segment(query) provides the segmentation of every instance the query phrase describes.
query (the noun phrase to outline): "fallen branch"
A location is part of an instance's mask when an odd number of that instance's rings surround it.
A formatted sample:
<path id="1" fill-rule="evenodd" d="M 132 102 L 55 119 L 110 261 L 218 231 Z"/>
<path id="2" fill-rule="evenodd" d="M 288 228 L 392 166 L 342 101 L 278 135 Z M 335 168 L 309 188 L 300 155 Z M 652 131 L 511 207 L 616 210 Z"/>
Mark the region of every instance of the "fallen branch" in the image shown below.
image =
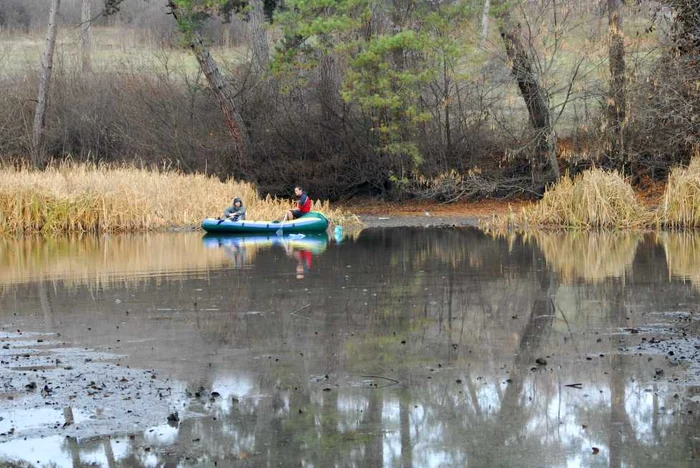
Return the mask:
<path id="1" fill-rule="evenodd" d="M 382 376 L 372 375 L 363 375 L 359 377 L 366 378 L 372 378 L 383 379 L 395 383 L 393 384 L 398 384 L 401 382 L 400 381 L 390 378 Z"/>
<path id="2" fill-rule="evenodd" d="M 311 320 L 310 317 L 308 317 L 301 315 L 297 314 L 297 312 L 299 312 L 310 306 L 310 304 L 307 304 L 291 312 L 290 315 L 296 316 L 302 318 L 309 320 Z"/>

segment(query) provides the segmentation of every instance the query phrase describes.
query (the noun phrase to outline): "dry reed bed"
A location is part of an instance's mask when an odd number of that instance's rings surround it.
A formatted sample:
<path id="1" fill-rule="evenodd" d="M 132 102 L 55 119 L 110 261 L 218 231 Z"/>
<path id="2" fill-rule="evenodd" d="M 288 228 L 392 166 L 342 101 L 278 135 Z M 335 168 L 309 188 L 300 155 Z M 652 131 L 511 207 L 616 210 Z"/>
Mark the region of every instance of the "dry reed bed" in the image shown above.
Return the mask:
<path id="1" fill-rule="evenodd" d="M 700 157 L 696 156 L 691 161 L 687 168 L 676 167 L 672 170 L 668 180 L 662 203 L 659 208 L 659 221 L 661 225 L 671 229 L 692 229 L 700 227 Z"/>
<path id="2" fill-rule="evenodd" d="M 565 177 L 549 189 L 538 203 L 523 208 L 520 213 L 512 212 L 505 216 L 495 216 L 490 220 L 482 222 L 482 228 L 487 231 L 526 231 L 533 229 L 616 230 L 683 229 L 694 229 L 700 227 L 700 157 L 695 157 L 687 168 L 675 168 L 670 175 L 661 205 L 656 208 L 647 208 L 642 204 L 629 183 L 620 173 L 607 171 L 596 168 L 584 172 L 573 178 Z"/>
<path id="3" fill-rule="evenodd" d="M 183 174 L 178 172 L 141 169 L 137 167 L 76 164 L 61 164 L 42 171 L 8 166 L 0 168 L 0 233 L 35 232 L 49 233 L 79 231 L 122 232 L 159 229 L 176 226 L 197 226 L 204 217 L 217 217 L 234 196 L 240 196 L 248 207 L 249 218 L 264 219 L 278 218 L 292 205 L 292 201 L 268 197 L 263 199 L 258 197 L 252 184 L 230 180 L 223 182 L 216 178 L 199 174 Z M 333 222 L 351 227 L 360 224 L 357 217 L 337 209 L 331 209 L 328 202 L 316 201 L 314 209 L 323 212 Z"/>

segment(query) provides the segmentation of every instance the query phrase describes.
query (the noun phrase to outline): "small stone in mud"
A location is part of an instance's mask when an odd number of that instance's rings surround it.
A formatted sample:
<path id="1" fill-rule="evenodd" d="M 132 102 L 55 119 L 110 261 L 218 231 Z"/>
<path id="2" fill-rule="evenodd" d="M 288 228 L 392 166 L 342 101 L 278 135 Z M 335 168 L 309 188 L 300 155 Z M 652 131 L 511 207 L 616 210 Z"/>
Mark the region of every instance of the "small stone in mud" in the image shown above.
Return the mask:
<path id="1" fill-rule="evenodd" d="M 326 387 L 322 389 L 324 390 L 322 391 L 326 392 L 330 392 L 332 389 L 328 387 Z"/>
<path id="2" fill-rule="evenodd" d="M 401 343 L 402 344 L 406 344 L 406 340 L 402 340 Z"/>
<path id="3" fill-rule="evenodd" d="M 177 412 L 175 412 L 168 415 L 167 420 L 169 422 L 174 423 L 179 422 L 179 416 Z"/>
<path id="4" fill-rule="evenodd" d="M 4 344 L 2 348 L 7 350 L 8 349 L 10 348 L 9 344 Z"/>
<path id="5" fill-rule="evenodd" d="M 216 398 L 220 397 L 220 393 L 215 391 L 211 392 L 211 398 Z"/>
<path id="6" fill-rule="evenodd" d="M 534 361 L 539 365 L 547 365 L 547 360 L 541 357 L 539 358 L 538 358 Z"/>
<path id="7" fill-rule="evenodd" d="M 25 385 L 25 387 L 27 390 L 28 391 L 32 391 L 36 390 L 37 386 L 38 385 L 34 382 L 30 382 L 30 383 Z"/>
<path id="8" fill-rule="evenodd" d="M 456 383 L 459 384 L 463 383 L 462 382 L 462 380 L 460 379 L 456 379 Z"/>
<path id="9" fill-rule="evenodd" d="M 592 447 L 592 453 L 593 455 L 597 455 L 600 451 L 601 450 L 597 447 Z"/>
<path id="10" fill-rule="evenodd" d="M 655 370 L 655 374 L 656 376 L 660 376 L 664 374 L 664 370 L 660 368 L 656 368 Z"/>

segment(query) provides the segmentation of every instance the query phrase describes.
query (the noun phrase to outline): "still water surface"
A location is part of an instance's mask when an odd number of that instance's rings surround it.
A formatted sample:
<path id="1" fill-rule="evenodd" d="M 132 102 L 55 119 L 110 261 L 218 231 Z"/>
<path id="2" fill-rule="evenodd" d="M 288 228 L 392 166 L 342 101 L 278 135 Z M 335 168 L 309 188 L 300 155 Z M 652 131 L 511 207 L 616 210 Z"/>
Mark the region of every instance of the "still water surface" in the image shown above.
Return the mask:
<path id="1" fill-rule="evenodd" d="M 38 465 L 73 466 L 92 463 L 104 466 L 312 466 L 430 466 L 520 467 L 553 466 L 699 466 L 700 438 L 696 356 L 638 347 L 650 341 L 667 339 L 679 320 L 692 336 L 700 298 L 700 237 L 692 235 L 551 234 L 493 239 L 473 229 L 368 228 L 354 239 L 304 238 L 203 238 L 198 232 L 52 239 L 0 240 L 0 319 L 4 330 L 50 333 L 76 348 L 121 354 L 132 369 L 150 369 L 171 379 L 170 391 L 179 395 L 180 424 L 119 427 L 109 434 L 68 438 L 61 432 L 32 437 L 43 423 L 41 411 L 7 411 L 2 418 L 18 427 L 14 436 L 0 436 L 0 463 L 23 460 Z M 191 397 L 201 388 L 219 393 L 217 399 Z M 2 401 L 4 411 L 15 403 Z"/>

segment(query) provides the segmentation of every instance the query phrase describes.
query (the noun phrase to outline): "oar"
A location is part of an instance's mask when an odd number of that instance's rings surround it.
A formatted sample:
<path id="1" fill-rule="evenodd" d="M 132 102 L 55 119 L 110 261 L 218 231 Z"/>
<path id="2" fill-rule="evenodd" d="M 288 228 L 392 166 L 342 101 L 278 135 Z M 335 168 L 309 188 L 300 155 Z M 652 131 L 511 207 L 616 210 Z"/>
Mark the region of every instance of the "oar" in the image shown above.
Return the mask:
<path id="1" fill-rule="evenodd" d="M 286 213 L 285 216 L 282 221 L 280 227 L 276 232 L 277 237 L 278 236 L 282 236 L 283 234 L 283 226 L 286 219 Z"/>
<path id="2" fill-rule="evenodd" d="M 227 220 L 231 220 L 232 222 L 236 222 L 238 221 L 238 217 L 233 218 L 229 218 L 225 217 L 223 218 L 218 220 L 217 225 L 218 225 Z"/>

